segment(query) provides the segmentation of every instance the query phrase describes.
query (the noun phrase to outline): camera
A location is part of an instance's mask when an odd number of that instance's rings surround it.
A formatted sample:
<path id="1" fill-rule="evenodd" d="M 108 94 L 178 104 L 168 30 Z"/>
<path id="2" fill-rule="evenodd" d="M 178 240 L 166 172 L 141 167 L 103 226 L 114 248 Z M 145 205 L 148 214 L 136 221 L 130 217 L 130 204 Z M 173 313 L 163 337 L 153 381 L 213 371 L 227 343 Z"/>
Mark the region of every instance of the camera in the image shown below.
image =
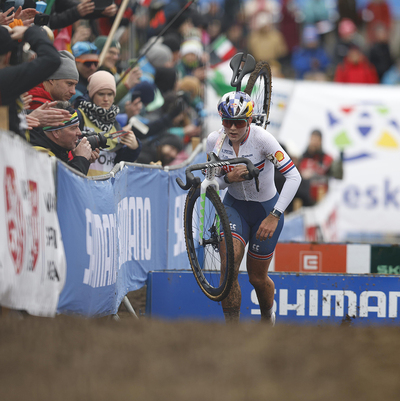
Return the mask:
<path id="1" fill-rule="evenodd" d="M 34 24 L 38 26 L 44 26 L 48 25 L 50 17 L 51 16 L 43 13 L 39 13 L 35 15 L 34 20 Z"/>
<path id="2" fill-rule="evenodd" d="M 108 148 L 107 141 L 108 138 L 102 133 L 97 133 L 93 130 L 86 129 L 88 130 L 82 130 L 82 137 L 86 137 L 93 151 L 97 148 L 101 149 L 106 148 Z M 81 139 L 78 141 L 78 145 L 80 143 Z"/>

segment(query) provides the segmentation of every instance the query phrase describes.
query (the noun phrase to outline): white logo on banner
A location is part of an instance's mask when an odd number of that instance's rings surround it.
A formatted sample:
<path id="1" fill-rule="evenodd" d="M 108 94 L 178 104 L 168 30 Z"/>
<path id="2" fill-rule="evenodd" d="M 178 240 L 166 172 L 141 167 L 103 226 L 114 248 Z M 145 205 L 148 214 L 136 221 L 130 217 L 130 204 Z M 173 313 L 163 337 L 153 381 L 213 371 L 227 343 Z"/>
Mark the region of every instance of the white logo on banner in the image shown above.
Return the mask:
<path id="1" fill-rule="evenodd" d="M 357 295 L 354 291 L 348 290 L 323 290 L 309 289 L 311 290 L 299 289 L 296 290 L 296 303 L 289 303 L 289 289 L 279 289 L 279 297 L 278 304 L 274 299 L 274 311 L 281 316 L 287 316 L 290 310 L 298 316 L 316 316 L 331 317 L 329 316 L 343 317 L 347 315 L 351 317 L 367 317 L 371 314 L 379 318 L 398 318 L 399 314 L 398 307 L 398 301 L 400 297 L 400 292 L 396 291 L 389 291 L 387 296 L 384 291 L 365 291 L 361 292 L 358 299 Z M 259 305 L 255 290 L 251 291 L 251 300 L 253 304 Z M 251 315 L 260 315 L 260 308 L 251 310 Z M 290 291 L 292 296 L 294 291 Z M 308 303 L 305 302 L 308 297 Z M 388 310 L 388 315 L 385 311 Z"/>
<path id="2" fill-rule="evenodd" d="M 119 223 L 118 230 L 118 236 L 120 249 L 119 258 L 119 266 L 127 261 L 132 260 L 151 260 L 151 203 L 150 198 L 134 197 L 127 197 L 118 202 L 118 219 Z"/>
<path id="3" fill-rule="evenodd" d="M 176 242 L 174 245 L 174 257 L 186 251 L 184 232 L 183 219 L 186 194 L 175 197 L 174 222 L 174 231 L 176 235 Z"/>
<path id="4" fill-rule="evenodd" d="M 314 272 L 321 271 L 322 263 L 322 253 L 318 251 L 300 251 L 300 271 L 312 271 Z"/>

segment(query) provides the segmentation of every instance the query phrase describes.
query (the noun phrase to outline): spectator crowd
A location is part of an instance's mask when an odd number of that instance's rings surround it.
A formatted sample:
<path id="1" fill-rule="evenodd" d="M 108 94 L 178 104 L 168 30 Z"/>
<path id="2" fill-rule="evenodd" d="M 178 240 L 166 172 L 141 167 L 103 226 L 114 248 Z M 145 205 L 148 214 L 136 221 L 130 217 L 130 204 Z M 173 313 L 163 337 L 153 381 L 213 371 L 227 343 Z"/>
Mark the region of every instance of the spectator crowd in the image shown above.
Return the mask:
<path id="1" fill-rule="evenodd" d="M 355 0 L 214 0 L 189 1 L 184 0 L 130 1 L 126 9 L 119 11 L 123 1 L 61 0 L 36 1 L 32 0 L 0 0 L 0 105 L 8 108 L 9 129 L 19 134 L 37 149 L 58 157 L 85 175 L 97 175 L 109 172 L 116 163 L 123 161 L 167 165 L 180 163 L 190 154 L 192 138 L 202 138 L 208 134 L 203 131 L 205 86 L 207 82 L 206 67 L 216 65 L 240 51 L 249 52 L 257 59 L 270 62 L 273 76 L 293 79 L 372 84 L 400 84 L 400 55 L 396 50 L 395 36 L 396 22 L 387 0 L 374 0 L 359 2 Z M 299 162 L 306 175 L 317 158 L 324 175 L 328 173 L 331 160 L 318 149 L 319 157 L 311 147 Z M 318 189 L 313 186 L 311 199 L 304 199 L 303 205 L 313 204 L 322 185 L 320 179 Z M 313 141 L 320 142 L 323 133 L 317 131 L 312 134 Z"/>

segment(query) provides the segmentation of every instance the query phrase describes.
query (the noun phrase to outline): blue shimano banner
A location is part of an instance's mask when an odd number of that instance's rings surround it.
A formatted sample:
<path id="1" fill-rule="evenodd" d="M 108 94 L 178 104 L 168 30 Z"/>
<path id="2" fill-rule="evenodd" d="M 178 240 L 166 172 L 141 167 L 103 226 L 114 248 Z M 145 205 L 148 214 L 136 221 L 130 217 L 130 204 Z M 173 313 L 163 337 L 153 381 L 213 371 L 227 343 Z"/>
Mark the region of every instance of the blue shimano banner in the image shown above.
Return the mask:
<path id="1" fill-rule="evenodd" d="M 58 162 L 57 185 L 57 209 L 67 262 L 67 273 L 66 282 L 59 300 L 58 313 L 72 313 L 87 316 L 98 316 L 116 313 L 115 291 L 116 275 L 115 261 L 118 256 L 115 245 L 115 235 L 116 227 L 113 196 L 113 190 L 111 180 L 101 181 L 92 181 L 81 177 L 68 170 L 64 165 Z"/>
<path id="2" fill-rule="evenodd" d="M 176 270 L 190 269 L 186 248 L 184 233 L 184 211 L 185 203 L 188 191 L 182 190 L 176 182 L 176 178 L 181 178 L 184 183 L 186 183 L 185 168 L 169 171 L 169 215 L 168 230 L 168 263 L 167 268 Z M 204 152 L 197 155 L 192 164 L 202 163 L 206 162 L 206 155 Z M 196 176 L 202 176 L 202 172 L 198 171 L 193 174 Z"/>
<path id="3" fill-rule="evenodd" d="M 161 169 L 152 169 L 135 166 L 128 166 L 116 174 L 114 185 L 114 205 L 117 215 L 119 253 L 117 281 L 117 301 L 118 305 L 126 294 L 130 291 L 141 288 L 147 280 L 147 275 L 150 270 L 167 268 L 167 224 L 169 191 L 168 186 L 168 172 Z"/>
<path id="4" fill-rule="evenodd" d="M 400 291 L 400 276 L 317 274 L 295 274 L 269 273 L 275 284 L 275 292 L 274 309 L 277 315 L 277 323 L 320 324 L 328 323 L 339 324 L 346 322 L 356 325 L 400 325 L 399 305 Z M 220 304 L 209 300 L 199 288 L 192 272 L 169 272 L 150 272 L 148 283 L 148 298 L 146 306 L 146 313 L 157 317 L 224 320 Z M 249 282 L 247 273 L 240 273 L 239 278 L 242 294 L 241 316 L 245 320 L 259 320 L 261 315 L 255 291 Z"/>
<path id="5" fill-rule="evenodd" d="M 72 313 L 87 316 L 98 316 L 116 313 L 123 298 L 128 292 L 141 288 L 145 283 L 150 270 L 180 269 L 189 267 L 184 238 L 183 221 L 184 204 L 188 191 L 183 191 L 176 182 L 176 177 L 184 178 L 185 167 L 170 171 L 137 165 L 126 166 L 113 177 L 106 180 L 90 180 L 76 175 L 62 164 L 58 162 L 58 213 L 67 259 L 67 279 L 58 307 L 58 313 Z M 200 153 L 192 162 L 199 163 L 206 161 L 205 153 Z"/>

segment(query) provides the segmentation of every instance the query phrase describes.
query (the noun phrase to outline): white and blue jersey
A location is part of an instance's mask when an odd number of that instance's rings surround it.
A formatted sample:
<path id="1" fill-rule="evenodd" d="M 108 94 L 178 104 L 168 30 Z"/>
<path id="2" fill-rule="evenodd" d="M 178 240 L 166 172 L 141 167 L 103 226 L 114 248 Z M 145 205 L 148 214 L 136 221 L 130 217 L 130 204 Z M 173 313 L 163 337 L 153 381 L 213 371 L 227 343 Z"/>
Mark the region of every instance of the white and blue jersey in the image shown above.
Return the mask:
<path id="1" fill-rule="evenodd" d="M 227 194 L 223 200 L 229 217 L 233 237 L 241 241 L 244 245 L 249 242 L 248 254 L 254 258 L 266 260 L 271 258 L 283 226 L 283 213 L 287 207 L 294 197 L 301 182 L 301 177 L 293 162 L 274 137 L 261 127 L 251 124 L 247 134 L 240 145 L 237 156 L 227 135 L 218 154 L 221 160 L 239 157 L 244 157 L 248 159 L 260 170 L 259 179 L 259 192 L 257 192 L 254 180 L 226 184 L 222 175 L 216 178 L 222 190 L 228 186 Z M 256 240 L 256 233 L 259 226 L 274 207 L 282 213 L 282 217 L 272 238 L 263 242 Z M 206 152 L 210 153 L 214 148 L 217 141 L 224 132 L 222 127 L 219 131 L 212 132 L 207 139 Z M 277 193 L 274 180 L 275 167 L 285 176 L 286 180 L 280 194 Z M 225 173 L 231 171 L 235 166 L 224 166 Z"/>

